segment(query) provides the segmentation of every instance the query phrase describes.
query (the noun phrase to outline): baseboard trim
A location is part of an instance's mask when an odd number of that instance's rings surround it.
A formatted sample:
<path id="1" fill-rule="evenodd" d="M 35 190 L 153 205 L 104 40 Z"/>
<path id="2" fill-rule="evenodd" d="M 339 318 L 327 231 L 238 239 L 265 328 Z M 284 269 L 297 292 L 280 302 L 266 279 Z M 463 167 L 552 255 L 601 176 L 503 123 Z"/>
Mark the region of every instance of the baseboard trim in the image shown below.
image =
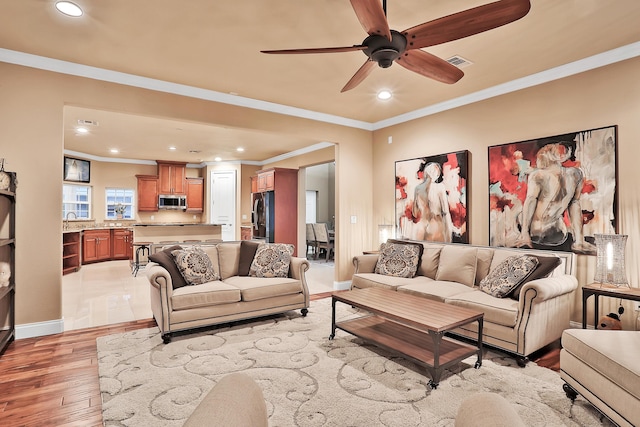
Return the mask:
<path id="1" fill-rule="evenodd" d="M 335 280 L 333 286 L 334 290 L 349 290 L 351 287 L 351 282 L 349 279 L 349 281 L 345 281 L 337 282 Z"/>
<path id="2" fill-rule="evenodd" d="M 64 319 L 58 319 L 49 321 L 18 325 L 16 325 L 16 339 L 23 339 L 55 334 L 64 332 Z"/>

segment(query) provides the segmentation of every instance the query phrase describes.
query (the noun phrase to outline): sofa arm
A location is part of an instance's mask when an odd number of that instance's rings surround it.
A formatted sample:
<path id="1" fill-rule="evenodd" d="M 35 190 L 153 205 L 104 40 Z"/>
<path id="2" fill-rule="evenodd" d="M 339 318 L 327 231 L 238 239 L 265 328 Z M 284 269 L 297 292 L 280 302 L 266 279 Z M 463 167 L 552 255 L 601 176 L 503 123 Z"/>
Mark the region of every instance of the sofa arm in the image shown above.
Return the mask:
<path id="1" fill-rule="evenodd" d="M 564 275 L 556 277 L 550 277 L 534 280 L 525 284 L 520 291 L 520 297 L 521 305 L 527 297 L 531 298 L 533 303 L 545 301 L 567 293 L 573 292 L 578 286 L 578 282 L 577 278 L 571 275 Z"/>
<path id="2" fill-rule="evenodd" d="M 359 273 L 372 273 L 375 271 L 375 267 L 377 263 L 378 258 L 378 254 L 367 254 L 363 255 L 354 256 L 352 261 L 355 268 L 354 274 Z"/>
<path id="3" fill-rule="evenodd" d="M 296 257 L 291 257 L 290 266 L 290 277 L 299 280 L 305 278 L 305 272 L 310 268 L 310 264 L 306 258 Z"/>

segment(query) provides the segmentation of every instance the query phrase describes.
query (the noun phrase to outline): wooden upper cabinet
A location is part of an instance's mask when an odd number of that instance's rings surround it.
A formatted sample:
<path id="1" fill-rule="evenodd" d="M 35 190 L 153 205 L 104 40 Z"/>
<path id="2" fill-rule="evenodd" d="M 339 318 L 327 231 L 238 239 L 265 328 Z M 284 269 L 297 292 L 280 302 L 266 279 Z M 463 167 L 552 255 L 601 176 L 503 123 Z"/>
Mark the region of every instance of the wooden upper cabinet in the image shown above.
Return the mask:
<path id="1" fill-rule="evenodd" d="M 273 191 L 275 188 L 275 170 L 274 169 L 258 172 L 257 185 L 257 192 Z"/>
<path id="2" fill-rule="evenodd" d="M 186 178 L 187 212 L 204 212 L 204 178 L 197 177 L 195 178 Z"/>
<path id="3" fill-rule="evenodd" d="M 157 161 L 158 165 L 159 185 L 159 194 L 175 194 L 182 195 L 186 194 L 186 163 L 182 162 L 175 162 Z"/>
<path id="4" fill-rule="evenodd" d="M 256 176 L 252 176 L 250 177 L 251 189 L 251 193 L 255 193 L 258 192 L 258 177 Z"/>
<path id="5" fill-rule="evenodd" d="M 138 211 L 141 212 L 153 212 L 158 211 L 158 177 L 150 175 L 136 175 L 137 181 Z"/>

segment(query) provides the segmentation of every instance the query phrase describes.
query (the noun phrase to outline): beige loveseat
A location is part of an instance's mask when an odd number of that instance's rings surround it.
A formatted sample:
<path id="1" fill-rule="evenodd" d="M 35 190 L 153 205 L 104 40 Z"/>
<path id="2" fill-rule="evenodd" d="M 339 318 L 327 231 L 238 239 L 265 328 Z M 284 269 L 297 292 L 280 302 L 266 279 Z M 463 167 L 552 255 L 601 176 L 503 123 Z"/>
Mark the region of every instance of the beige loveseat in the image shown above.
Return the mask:
<path id="1" fill-rule="evenodd" d="M 560 355 L 560 376 L 565 382 L 564 389 L 567 395 L 573 402 L 579 393 L 600 411 L 618 425 L 627 427 L 640 426 L 640 365 L 637 360 L 640 353 L 640 331 L 613 330 L 569 329 L 562 334 L 562 349 Z"/>
<path id="2" fill-rule="evenodd" d="M 285 312 L 290 310 L 301 309 L 302 315 L 306 316 L 309 305 L 309 294 L 305 274 L 310 265 L 305 258 L 291 257 L 288 273 L 288 277 L 253 277 L 246 274 L 254 254 L 252 252 L 247 259 L 244 249 L 245 242 L 226 242 L 200 247 L 210 260 L 214 270 L 219 273 L 220 279 L 196 285 L 176 287 L 174 283 L 180 279 L 178 270 L 171 272 L 171 264 L 165 264 L 166 268 L 152 260 L 146 267 L 146 275 L 150 283 L 151 303 L 153 315 L 158 325 L 165 343 L 169 343 L 173 332 L 247 319 Z"/>
<path id="3" fill-rule="evenodd" d="M 449 304 L 475 309 L 484 312 L 483 338 L 485 343 L 514 354 L 520 366 L 524 366 L 530 354 L 561 337 L 563 331 L 570 327 L 570 316 L 573 294 L 579 283 L 574 275 L 575 263 L 573 253 L 477 246 L 470 245 L 421 242 L 424 248 L 417 274 L 412 279 L 374 273 L 379 254 L 367 254 L 354 257 L 355 272 L 352 278 L 351 288 L 382 287 L 412 294 Z M 525 254 L 559 258 L 560 264 L 546 277 L 530 281 L 523 285 L 514 297 L 497 298 L 478 289 L 479 282 L 510 256 Z M 473 339 L 477 339 L 477 322 L 455 329 L 455 333 Z"/>

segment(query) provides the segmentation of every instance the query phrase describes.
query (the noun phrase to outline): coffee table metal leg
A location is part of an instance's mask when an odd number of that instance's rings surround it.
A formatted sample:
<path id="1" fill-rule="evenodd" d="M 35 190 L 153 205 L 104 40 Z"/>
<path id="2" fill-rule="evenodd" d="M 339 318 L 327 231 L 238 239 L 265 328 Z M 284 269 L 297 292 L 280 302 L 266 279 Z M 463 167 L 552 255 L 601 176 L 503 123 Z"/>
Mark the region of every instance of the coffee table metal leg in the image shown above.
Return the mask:
<path id="1" fill-rule="evenodd" d="M 478 355 L 477 360 L 474 367 L 477 369 L 481 367 L 482 366 L 483 344 L 483 318 L 479 318 L 478 321 Z"/>
<path id="2" fill-rule="evenodd" d="M 432 389 L 436 389 L 439 384 L 442 372 L 439 361 L 440 351 L 440 347 L 441 341 L 444 335 L 444 332 L 439 333 L 434 331 L 429 331 L 429 335 L 431 336 L 433 343 L 433 354 L 434 360 L 433 367 L 427 367 L 427 369 L 430 373 L 432 377 L 428 384 Z"/>
<path id="3" fill-rule="evenodd" d="M 337 300 L 333 298 L 332 299 L 332 320 L 331 333 L 329 337 L 330 340 L 333 340 L 335 336 L 336 327 L 336 323 L 335 319 L 336 315 L 336 304 Z"/>

